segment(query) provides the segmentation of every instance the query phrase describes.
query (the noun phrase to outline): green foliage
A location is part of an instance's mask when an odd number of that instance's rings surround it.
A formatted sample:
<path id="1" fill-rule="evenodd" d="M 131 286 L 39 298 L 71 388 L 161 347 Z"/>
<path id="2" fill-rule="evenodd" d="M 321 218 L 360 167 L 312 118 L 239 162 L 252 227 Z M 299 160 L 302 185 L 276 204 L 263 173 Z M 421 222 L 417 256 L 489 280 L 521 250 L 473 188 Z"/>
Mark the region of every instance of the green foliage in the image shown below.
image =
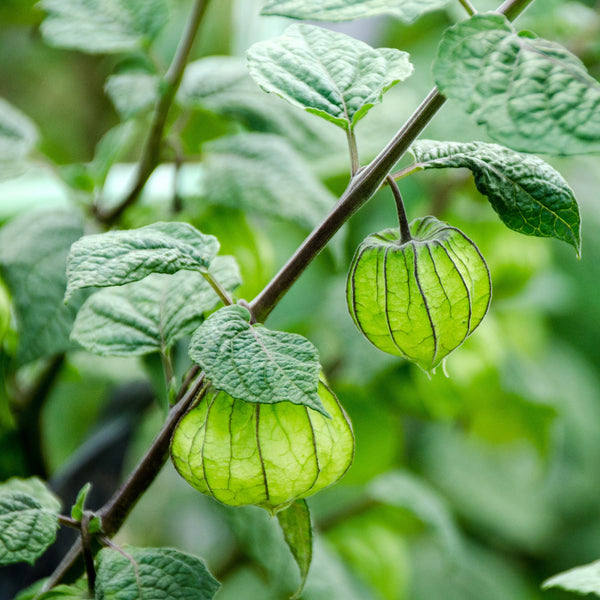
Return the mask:
<path id="1" fill-rule="evenodd" d="M 437 59 L 433 66 L 436 82 L 442 93 L 461 104 L 463 110 L 472 115 L 494 140 L 520 151 L 566 155 L 600 151 L 600 84 L 589 75 L 581 61 L 559 44 L 534 37 L 527 33 L 518 34 L 512 25 L 502 15 L 484 15 L 474 17 L 447 30 L 439 46 Z"/>
<path id="2" fill-rule="evenodd" d="M 535 156 L 519 154 L 495 144 L 473 143 L 466 144 L 426 141 L 416 142 L 412 147 L 412 152 L 419 168 L 465 167 L 472 171 L 477 189 L 486 196 L 504 223 L 510 228 L 524 234 L 561 239 L 573 246 L 579 255 L 580 249 L 580 221 L 579 208 L 573 192 L 562 176 L 548 164 Z"/>
<path id="3" fill-rule="evenodd" d="M 150 108 L 154 105 L 159 95 L 160 79 L 156 75 L 143 72 L 125 72 L 127 73 L 116 74 L 109 77 L 105 86 L 105 90 L 123 119 L 129 119 Z"/>
<path id="4" fill-rule="evenodd" d="M 65 267 L 70 245 L 83 234 L 83 224 L 78 212 L 59 210 L 54 211 L 38 211 L 21 215 L 0 230 L 0 267 L 2 275 L 12 295 L 20 333 L 18 354 L 19 362 L 23 363 L 62 352 L 72 347 L 69 337 L 75 316 L 83 298 L 79 293 L 67 307 L 63 302 L 66 284 Z"/>
<path id="5" fill-rule="evenodd" d="M 200 273 L 180 271 L 172 275 L 162 274 L 152 274 L 140 281 L 98 291 L 87 300 L 78 312 L 71 335 L 72 339 L 94 354 L 113 356 L 127 356 L 168 351 L 180 337 L 192 334 L 203 321 L 205 314 L 215 308 L 220 300 L 210 285 Z M 239 270 L 234 258 L 217 256 L 211 263 L 209 273 L 227 290 L 231 291 L 241 284 Z"/>
<path id="6" fill-rule="evenodd" d="M 340 479 L 350 466 L 354 450 L 354 440 L 349 420 L 336 397 L 324 383 L 319 382 L 320 403 L 331 417 L 288 402 L 273 404 L 253 404 L 235 399 L 222 392 L 212 393 L 182 419 L 173 437 L 171 448 L 171 456 L 175 466 L 184 479 L 201 492 L 212 496 L 225 504 L 236 506 L 254 504 L 262 507 L 273 513 L 286 508 L 296 500 L 313 494 Z"/>
<path id="7" fill-rule="evenodd" d="M 41 585 L 37 584 L 18 594 L 15 600 L 89 600 L 89 594 L 87 584 L 84 580 L 81 580 L 72 585 L 58 585 L 51 590 L 46 592 L 41 592 Z M 42 579 L 41 584 L 46 583 Z"/>
<path id="8" fill-rule="evenodd" d="M 293 25 L 279 38 L 255 44 L 247 51 L 248 67 L 251 75 L 265 91 L 277 94 L 292 104 L 324 118 L 345 129 L 351 130 L 372 106 L 380 102 L 385 91 L 411 75 L 413 68 L 406 53 L 394 49 L 384 48 L 375 50 L 366 44 L 345 35 L 311 25 Z"/>
<path id="9" fill-rule="evenodd" d="M 283 532 L 285 539 L 300 570 L 301 580 L 300 586 L 294 595 L 295 598 L 299 597 L 304 587 L 312 559 L 313 547 L 313 534 L 309 508 L 305 500 L 298 500 L 286 509 L 277 513 L 278 520 Z"/>
<path id="10" fill-rule="evenodd" d="M 121 231 L 85 236 L 72 245 L 67 264 L 67 276 L 68 282 L 64 300 L 68 300 L 77 289 L 89 287 L 107 287 L 121 285 L 140 280 L 153 273 L 172 274 L 180 270 L 206 271 L 219 249 L 219 243 L 214 236 L 204 235 L 187 223 L 157 223 L 135 230 Z"/>
<path id="11" fill-rule="evenodd" d="M 451 351 L 460 346 L 481 322 L 489 307 L 491 296 L 491 281 L 486 263 L 475 244 L 459 230 L 432 217 L 427 217 L 412 222 L 412 240 L 402 240 L 398 230 L 390 229 L 371 235 L 364 240 L 356 251 L 348 276 L 347 291 L 348 308 L 357 327 L 369 341 L 381 350 L 414 361 L 427 372 L 433 371 Z"/>
<path id="12" fill-rule="evenodd" d="M 4 100 L 0 98 L 0 181 L 18 176 L 27 168 L 26 158 L 36 145 L 39 136 L 36 125 L 28 117 Z"/>
<path id="13" fill-rule="evenodd" d="M 69 48 L 91 53 L 116 53 L 134 50 L 149 44 L 165 24 L 169 13 L 167 0 L 116 0 L 109 3 L 99 0 L 42 0 L 38 5 L 48 13 L 41 27 L 43 35 L 48 44 L 64 48 Z"/>
<path id="14" fill-rule="evenodd" d="M 139 548 L 125 547 L 126 556 L 110 548 L 103 549 L 98 556 L 98 568 L 96 586 L 96 597 L 102 600 L 166 600 L 174 597 L 183 600 L 212 600 L 220 586 L 208 570 L 204 562 L 194 556 L 171 549 L 159 548 Z"/>
<path id="15" fill-rule="evenodd" d="M 545 581 L 542 586 L 544 590 L 555 587 L 585 595 L 590 594 L 600 595 L 600 560 L 596 562 L 569 570 L 563 573 L 558 574 Z"/>
<path id="16" fill-rule="evenodd" d="M 318 391 L 320 367 L 318 352 L 311 342 L 299 335 L 270 330 L 259 324 L 251 324 L 251 313 L 245 308 L 237 305 L 222 308 L 208 318 L 193 336 L 190 346 L 190 355 L 195 362 L 200 365 L 215 388 L 226 392 L 235 398 L 246 402 L 271 404 L 281 402 L 288 402 L 309 407 L 327 416 L 327 412 L 320 401 Z"/>
<path id="17" fill-rule="evenodd" d="M 331 21 L 343 21 L 383 15 L 391 15 L 407 23 L 412 23 L 426 12 L 439 9 L 448 4 L 448 0 L 342 0 L 263 0 L 263 8 L 261 14 L 268 15 L 277 15 L 300 19 Z"/>

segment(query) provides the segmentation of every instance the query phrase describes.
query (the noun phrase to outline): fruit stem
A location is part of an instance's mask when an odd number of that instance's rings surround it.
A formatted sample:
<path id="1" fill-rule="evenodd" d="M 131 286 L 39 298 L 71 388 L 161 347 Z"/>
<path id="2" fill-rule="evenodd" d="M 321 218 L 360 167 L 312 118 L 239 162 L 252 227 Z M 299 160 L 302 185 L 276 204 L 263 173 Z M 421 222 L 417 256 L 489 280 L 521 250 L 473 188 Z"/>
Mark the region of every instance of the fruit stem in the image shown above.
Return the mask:
<path id="1" fill-rule="evenodd" d="M 396 205 L 399 223 L 400 239 L 400 245 L 404 244 L 412 240 L 407 215 L 402 197 L 398 187 L 392 175 L 387 174 L 386 180 L 392 191 Z"/>

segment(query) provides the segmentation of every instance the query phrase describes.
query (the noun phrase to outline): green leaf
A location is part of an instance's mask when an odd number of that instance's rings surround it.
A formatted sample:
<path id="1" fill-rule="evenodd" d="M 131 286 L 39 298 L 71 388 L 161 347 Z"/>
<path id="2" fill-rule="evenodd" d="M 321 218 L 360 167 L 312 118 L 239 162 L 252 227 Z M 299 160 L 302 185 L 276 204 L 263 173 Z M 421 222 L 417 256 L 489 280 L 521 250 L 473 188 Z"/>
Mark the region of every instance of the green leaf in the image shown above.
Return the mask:
<path id="1" fill-rule="evenodd" d="M 59 585 L 46 592 L 42 593 L 41 590 L 46 580 L 39 581 L 17 595 L 15 600 L 89 600 L 90 597 L 88 592 L 86 580 L 82 579 L 74 584 L 68 585 Z"/>
<path id="2" fill-rule="evenodd" d="M 82 487 L 78 493 L 75 504 L 72 506 L 71 513 L 71 517 L 77 521 L 81 521 L 85 507 L 85 503 L 92 486 L 89 482 Z"/>
<path id="3" fill-rule="evenodd" d="M 395 17 L 407 23 L 412 23 L 425 13 L 442 8 L 447 5 L 449 0 L 301 0 L 263 0 L 262 15 L 276 15 L 299 19 L 303 19 L 319 21 L 346 21 L 361 18 L 388 15 Z"/>
<path id="4" fill-rule="evenodd" d="M 442 38 L 433 70 L 438 87 L 443 94 L 456 101 L 483 126 L 493 139 L 517 150 L 528 152 L 567 155 L 600 151 L 600 84 L 589 75 L 580 60 L 560 45 L 542 39 L 520 36 L 506 18 L 500 15 L 485 15 L 474 17 L 447 30 Z"/>
<path id="5" fill-rule="evenodd" d="M 105 90 L 123 119 L 129 119 L 146 110 L 155 104 L 159 97 L 160 85 L 160 78 L 156 75 L 143 72 L 130 72 L 110 76 L 105 86 Z"/>
<path id="6" fill-rule="evenodd" d="M 66 302 L 77 289 L 88 287 L 105 287 L 121 285 L 140 280 L 153 273 L 161 273 L 172 274 L 180 270 L 190 270 L 201 271 L 207 269 L 219 248 L 218 240 L 213 236 L 203 234 L 187 223 L 173 222 L 159 222 L 139 229 L 118 231 L 85 236 L 73 244 L 67 262 L 67 289 L 65 295 Z"/>
<path id="7" fill-rule="evenodd" d="M 381 101 L 383 93 L 394 85 L 410 76 L 413 69 L 406 52 L 388 48 L 374 49 L 362 42 L 351 37 L 315 26 L 298 24 L 290 26 L 283 35 L 275 39 L 256 43 L 247 51 L 249 73 L 265 91 L 275 93 L 294 105 L 320 116 L 345 129 L 352 129 L 371 107 Z"/>
<path id="8" fill-rule="evenodd" d="M 55 540 L 58 526 L 58 515 L 44 507 L 33 497 L 21 492 L 0 492 L 0 565 L 4 565 L 23 561 L 33 564 Z"/>
<path id="9" fill-rule="evenodd" d="M 0 494 L 11 493 L 20 493 L 28 495 L 35 499 L 44 509 L 57 513 L 61 510 L 62 504 L 58 497 L 51 491 L 42 480 L 36 477 L 32 477 L 25 479 L 14 477 L 0 484 Z"/>
<path id="10" fill-rule="evenodd" d="M 488 198 L 503 222 L 510 228 L 523 234 L 544 237 L 554 237 L 569 243 L 580 253 L 580 218 L 578 205 L 573 192 L 562 176 L 548 164 L 537 157 L 518 153 L 495 144 L 419 141 L 412 146 L 412 152 L 419 168 L 465 167 L 472 171 L 477 189 Z"/>
<path id="11" fill-rule="evenodd" d="M 181 337 L 192 334 L 204 320 L 204 315 L 218 304 L 219 298 L 201 274 L 188 271 L 181 271 L 172 275 L 153 274 L 141 281 L 99 291 L 92 295 L 84 304 L 77 315 L 71 337 L 90 352 L 102 355 L 127 356 L 167 350 Z M 215 257 L 209 270 L 213 277 L 229 292 L 240 284 L 239 270 L 233 257 Z"/>
<path id="12" fill-rule="evenodd" d="M 97 598 L 103 600 L 212 600 L 220 587 L 217 580 L 211 575 L 203 561 L 191 555 L 167 548 L 138 548 L 126 547 L 125 551 L 129 558 L 117 551 L 109 548 L 102 549 L 98 556 L 96 591 Z"/>
<path id="13" fill-rule="evenodd" d="M 205 146 L 206 157 L 203 163 L 204 170 L 201 186 L 201 194 L 205 202 L 239 208 L 244 211 L 279 217 L 296 222 L 306 228 L 311 229 L 322 220 L 335 203 L 335 198 L 313 174 L 300 155 L 294 151 L 284 139 L 278 136 L 255 133 L 246 133 L 222 138 Z"/>
<path id="14" fill-rule="evenodd" d="M 302 592 L 307 578 L 312 559 L 313 542 L 312 527 L 309 508 L 305 500 L 301 499 L 295 501 L 290 507 L 277 513 L 278 520 L 284 535 L 285 540 L 289 547 L 300 570 L 301 580 L 300 586 L 292 598 L 298 598 Z"/>
<path id="15" fill-rule="evenodd" d="M 0 181 L 18 176 L 26 170 L 27 166 L 26 159 L 38 140 L 38 134 L 36 126 L 28 117 L 0 97 Z"/>
<path id="16" fill-rule="evenodd" d="M 318 394 L 320 365 L 318 351 L 307 339 L 299 335 L 276 331 L 271 331 L 260 324 L 250 324 L 251 313 L 240 305 L 225 307 L 214 313 L 197 329 L 192 338 L 189 351 L 192 359 L 202 367 L 207 377 L 216 389 L 224 391 L 236 399 L 249 402 L 270 404 L 287 401 L 312 408 L 327 416 Z"/>
<path id="17" fill-rule="evenodd" d="M 111 53 L 128 52 L 149 44 L 168 20 L 169 12 L 166 0 L 113 0 L 109 3 L 104 0 L 42 0 L 38 5 L 47 12 L 47 18 L 42 22 L 41 30 L 47 44 L 65 48 L 75 49 L 90 53 Z"/>
<path id="18" fill-rule="evenodd" d="M 592 563 L 574 568 L 556 575 L 546 580 L 542 585 L 542 589 L 546 590 L 553 587 L 557 587 L 569 591 L 576 592 L 582 594 L 588 594 L 593 593 L 600 597 L 600 561 L 596 561 Z"/>
<path id="19" fill-rule="evenodd" d="M 19 333 L 18 361 L 23 363 L 62 352 L 72 347 L 69 336 L 75 316 L 84 296 L 79 293 L 67 307 L 63 301 L 66 284 L 66 260 L 71 244 L 83 235 L 82 219 L 72 211 L 55 210 L 28 212 L 17 217 L 0 230 L 0 271 L 11 293 L 16 313 Z"/>
<path id="20" fill-rule="evenodd" d="M 456 558 L 462 550 L 460 535 L 453 518 L 446 504 L 440 495 L 426 484 L 424 480 L 407 471 L 395 470 L 381 475 L 374 479 L 367 488 L 368 494 L 374 499 L 385 504 L 408 510 L 418 517 L 422 522 L 430 527 L 435 533 L 448 552 L 449 556 Z"/>

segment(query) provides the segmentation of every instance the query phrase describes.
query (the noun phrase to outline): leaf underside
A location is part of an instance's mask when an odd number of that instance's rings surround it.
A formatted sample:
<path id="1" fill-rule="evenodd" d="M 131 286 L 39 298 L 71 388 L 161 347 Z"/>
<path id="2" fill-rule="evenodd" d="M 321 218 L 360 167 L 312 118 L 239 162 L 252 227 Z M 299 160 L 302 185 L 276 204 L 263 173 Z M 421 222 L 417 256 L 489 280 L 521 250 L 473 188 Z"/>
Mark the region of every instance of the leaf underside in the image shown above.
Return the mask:
<path id="1" fill-rule="evenodd" d="M 247 52 L 248 67 L 251 75 L 263 90 L 277 94 L 292 104 L 328 120 L 345 129 L 352 129 L 373 105 L 381 101 L 383 93 L 395 84 L 411 76 L 413 68 L 405 52 L 388 48 L 374 49 L 362 42 L 342 34 L 311 25 L 298 24 L 290 26 L 280 38 L 254 44 Z"/>
<path id="2" fill-rule="evenodd" d="M 600 595 L 600 560 L 589 564 L 577 567 L 556 575 L 548 579 L 543 583 L 542 588 L 545 589 L 556 587 L 566 590 L 583 594 L 592 594 Z"/>
<path id="3" fill-rule="evenodd" d="M 472 170 L 478 190 L 487 197 L 503 222 L 510 228 L 523 234 L 544 237 L 553 237 L 571 244 L 579 255 L 580 249 L 580 221 L 579 208 L 573 192 L 562 176 L 549 165 L 537 157 L 518 153 L 498 145 L 477 142 L 467 143 L 424 141 L 413 144 L 412 151 L 418 166 L 423 169 L 453 167 L 464 167 Z"/>
<path id="4" fill-rule="evenodd" d="M 484 126 L 491 138 L 516 150 L 528 152 L 567 155 L 600 151 L 600 84 L 588 74 L 583 64 L 579 59 L 557 43 L 519 35 L 507 19 L 502 15 L 478 15 L 447 30 L 442 39 L 433 69 L 436 83 L 443 94 L 459 102 L 462 108 Z"/>
<path id="5" fill-rule="evenodd" d="M 15 177 L 23 173 L 27 167 L 27 156 L 34 147 L 38 139 L 38 131 L 33 122 L 21 112 L 6 101 L 0 98 L 0 181 Z"/>

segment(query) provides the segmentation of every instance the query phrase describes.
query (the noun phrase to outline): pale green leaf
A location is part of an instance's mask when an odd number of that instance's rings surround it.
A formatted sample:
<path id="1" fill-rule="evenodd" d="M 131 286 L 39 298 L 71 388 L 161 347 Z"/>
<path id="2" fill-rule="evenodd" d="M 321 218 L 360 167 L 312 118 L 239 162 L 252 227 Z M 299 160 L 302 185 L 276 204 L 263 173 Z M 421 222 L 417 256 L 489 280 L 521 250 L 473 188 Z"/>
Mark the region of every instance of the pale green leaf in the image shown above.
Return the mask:
<path id="1" fill-rule="evenodd" d="M 362 42 L 345 35 L 315 26 L 300 24 L 289 27 L 279 38 L 254 44 L 247 53 L 249 71 L 257 83 L 267 92 L 275 93 L 294 105 L 320 116 L 345 129 L 352 129 L 373 105 L 380 102 L 384 92 L 394 85 L 410 76 L 413 69 L 406 52 L 388 48 L 374 49 Z"/>
<path id="2" fill-rule="evenodd" d="M 40 580 L 25 590 L 21 591 L 13 600 L 89 600 L 90 598 L 87 586 L 87 581 L 82 579 L 75 583 L 70 585 L 59 585 L 46 592 L 40 591 L 47 580 Z"/>
<path id="3" fill-rule="evenodd" d="M 247 133 L 220 139 L 204 146 L 205 155 L 201 194 L 205 202 L 239 208 L 244 211 L 288 219 L 310 229 L 320 222 L 334 205 L 336 199 L 314 175 L 299 154 L 281 137 L 267 134 Z"/>
<path id="4" fill-rule="evenodd" d="M 71 507 L 71 517 L 77 521 L 81 521 L 85 508 L 85 503 L 88 495 L 91 489 L 91 483 L 87 482 L 78 492 L 75 504 Z"/>
<path id="5" fill-rule="evenodd" d="M 20 493 L 28 495 L 32 497 L 45 509 L 57 513 L 61 510 L 62 504 L 58 497 L 51 491 L 42 480 L 36 477 L 32 477 L 25 479 L 14 477 L 0 484 L 0 494 L 11 493 Z"/>
<path id="6" fill-rule="evenodd" d="M 270 404 L 287 401 L 312 408 L 327 415 L 318 394 L 320 365 L 318 351 L 307 339 L 299 335 L 270 330 L 259 324 L 250 324 L 250 312 L 241 306 L 236 305 L 223 308 L 210 316 L 194 333 L 190 346 L 190 357 L 202 367 L 207 377 L 216 389 L 223 390 L 234 398 L 249 402 Z"/>
<path id="7" fill-rule="evenodd" d="M 456 101 L 483 126 L 493 139 L 514 149 L 527 152 L 566 155 L 600 151 L 600 84 L 588 74 L 580 60 L 557 43 L 519 35 L 507 19 L 500 15 L 483 15 L 474 17 L 447 30 L 442 39 L 433 69 L 437 85 L 443 94 Z"/>
<path id="8" fill-rule="evenodd" d="M 300 586 L 292 598 L 298 598 L 302 592 L 307 578 L 312 559 L 313 543 L 313 534 L 310 513 L 308 506 L 305 500 L 301 499 L 295 501 L 291 506 L 284 510 L 277 513 L 277 517 L 283 532 L 285 540 L 289 547 L 300 570 L 301 580 Z"/>
<path id="9" fill-rule="evenodd" d="M 465 167 L 472 171 L 478 190 L 488 197 L 493 208 L 508 227 L 523 234 L 545 237 L 554 237 L 572 245 L 579 255 L 580 247 L 580 218 L 578 205 L 573 192 L 562 176 L 548 164 L 537 157 L 518 153 L 496 144 L 420 141 L 412 145 L 412 152 L 419 168 Z"/>
<path id="10" fill-rule="evenodd" d="M 410 472 L 401 470 L 395 470 L 383 474 L 374 479 L 367 487 L 368 494 L 374 499 L 382 503 L 410 511 L 426 525 L 430 527 L 447 550 L 450 556 L 456 558 L 461 551 L 461 539 L 454 519 L 442 497 L 423 480 Z"/>
<path id="11" fill-rule="evenodd" d="M 131 51 L 149 44 L 167 22 L 169 14 L 167 0 L 41 0 L 39 6 L 48 13 L 40 28 L 47 43 L 60 47 L 75 49 L 90 53 L 114 53 Z"/>
<path id="12" fill-rule="evenodd" d="M 218 304 L 219 298 L 202 275 L 195 272 L 181 271 L 172 275 L 153 274 L 141 281 L 99 291 L 92 295 L 84 304 L 77 315 L 71 338 L 92 353 L 103 355 L 123 356 L 138 355 L 169 349 L 179 337 L 192 334 L 204 319 L 204 315 Z M 229 292 L 240 284 L 239 270 L 233 257 L 215 257 L 209 270 L 212 276 Z"/>
<path id="13" fill-rule="evenodd" d="M 191 555 L 169 548 L 141 548 L 125 547 L 126 556 L 115 550 L 107 548 L 100 551 L 97 561 L 96 597 L 101 600 L 212 600 L 221 585 L 211 574 L 202 560 Z"/>
<path id="14" fill-rule="evenodd" d="M 555 587 L 561 588 L 565 590 L 582 594 L 594 594 L 600 597 L 600 561 L 596 561 L 592 563 L 574 568 L 556 575 L 546 580 L 542 585 L 543 590 Z"/>
<path id="15" fill-rule="evenodd" d="M 84 297 L 79 293 L 67 307 L 63 301 L 66 285 L 66 261 L 71 244 L 83 235 L 83 224 L 78 214 L 71 211 L 54 210 L 30 212 L 20 215 L 0 230 L 0 271 L 11 292 L 17 319 L 19 338 L 18 359 L 23 363 L 45 356 L 53 355 L 71 348 L 69 336 L 76 313 Z"/>
<path id="16" fill-rule="evenodd" d="M 77 289 L 89 287 L 105 287 L 121 285 L 142 279 L 152 273 L 162 273 L 171 274 L 181 270 L 190 270 L 201 271 L 207 269 L 219 248 L 218 240 L 213 236 L 203 234 L 187 223 L 175 222 L 159 222 L 139 229 L 118 231 L 85 236 L 73 244 L 67 262 L 67 274 L 68 284 L 64 300 L 68 300 Z"/>
<path id="17" fill-rule="evenodd" d="M 34 147 L 38 139 L 37 128 L 29 118 L 6 101 L 0 98 L 0 181 L 18 176 L 27 169 L 27 156 Z"/>
<path id="18" fill-rule="evenodd" d="M 0 565 L 4 565 L 19 562 L 27 562 L 31 564 L 52 544 L 55 539 L 58 526 L 58 515 L 42 506 L 35 498 L 22 492 L 0 491 Z"/>
<path id="19" fill-rule="evenodd" d="M 110 76 L 105 86 L 105 90 L 123 119 L 128 119 L 135 116 L 153 106 L 158 99 L 159 95 L 160 78 L 156 75 L 142 72 L 130 72 Z"/>
<path id="20" fill-rule="evenodd" d="M 449 0 L 301 0 L 263 0 L 262 15 L 276 15 L 299 19 L 322 21 L 345 21 L 367 17 L 387 15 L 395 17 L 407 23 L 412 23 L 425 13 L 442 8 L 448 4 Z"/>

